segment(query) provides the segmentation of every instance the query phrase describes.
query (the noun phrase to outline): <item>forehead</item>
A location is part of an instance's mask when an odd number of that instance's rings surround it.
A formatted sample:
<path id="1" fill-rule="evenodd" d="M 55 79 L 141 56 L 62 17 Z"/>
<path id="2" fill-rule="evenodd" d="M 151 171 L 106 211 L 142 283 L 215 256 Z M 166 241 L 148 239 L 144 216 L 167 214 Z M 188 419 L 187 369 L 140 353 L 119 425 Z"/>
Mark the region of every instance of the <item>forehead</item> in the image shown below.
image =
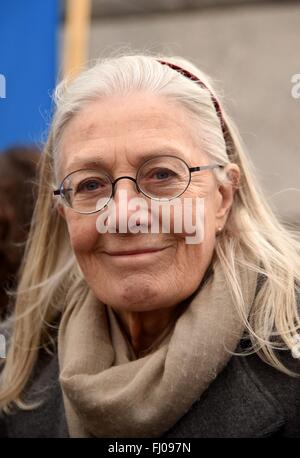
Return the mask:
<path id="1" fill-rule="evenodd" d="M 157 154 L 170 154 L 179 156 L 190 162 L 200 157 L 199 144 L 196 133 L 196 124 L 187 111 L 177 103 L 164 97 L 145 93 L 137 93 L 119 97 L 108 97 L 94 101 L 88 104 L 71 119 L 63 132 L 60 144 L 59 167 L 65 174 L 79 168 L 84 168 L 85 164 L 97 157 L 110 168 L 120 165 L 128 165 L 137 166 L 140 161 Z"/>

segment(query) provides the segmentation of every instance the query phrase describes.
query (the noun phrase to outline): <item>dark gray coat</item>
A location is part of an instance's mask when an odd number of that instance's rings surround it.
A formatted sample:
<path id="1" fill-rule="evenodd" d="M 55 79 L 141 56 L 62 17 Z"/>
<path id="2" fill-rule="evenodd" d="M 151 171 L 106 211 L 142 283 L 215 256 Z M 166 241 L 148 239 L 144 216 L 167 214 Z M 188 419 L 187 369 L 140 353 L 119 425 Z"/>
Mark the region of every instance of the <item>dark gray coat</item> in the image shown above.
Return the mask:
<path id="1" fill-rule="evenodd" d="M 282 437 L 300 437 L 300 378 L 294 378 L 283 374 L 263 362 L 256 354 L 249 356 L 233 356 L 225 368 L 211 384 L 207 390 L 185 415 L 166 433 L 161 437 L 170 438 L 215 438 L 224 437 L 228 438 L 277 436 Z M 26 391 L 28 397 L 32 398 L 35 393 L 44 398 L 44 403 L 38 408 L 32 411 L 23 411 L 19 410 L 8 416 L 0 414 L 0 437 L 68 437 L 68 433 L 61 390 L 58 378 L 58 364 L 57 355 L 51 356 L 45 353 L 41 353 L 38 364 Z M 283 361 L 300 374 L 300 361 L 292 358 L 289 352 L 284 352 Z"/>

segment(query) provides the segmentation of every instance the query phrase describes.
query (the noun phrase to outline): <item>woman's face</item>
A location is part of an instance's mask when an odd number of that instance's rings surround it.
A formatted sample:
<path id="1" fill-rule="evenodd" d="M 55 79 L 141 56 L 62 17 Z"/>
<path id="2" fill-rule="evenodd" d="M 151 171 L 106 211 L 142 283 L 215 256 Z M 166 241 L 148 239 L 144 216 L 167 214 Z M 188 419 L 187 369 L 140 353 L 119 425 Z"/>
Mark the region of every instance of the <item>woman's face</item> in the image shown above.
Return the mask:
<path id="1" fill-rule="evenodd" d="M 199 243 L 187 243 L 186 233 L 174 231 L 174 227 L 167 233 L 145 233 L 119 232 L 117 220 L 116 233 L 99 233 L 95 224 L 100 213 L 87 215 L 75 213 L 71 208 L 60 206 L 59 210 L 66 221 L 72 246 L 79 264 L 89 286 L 100 300 L 116 309 L 127 311 L 149 311 L 176 305 L 193 293 L 201 281 L 213 255 L 217 228 L 224 226 L 232 202 L 233 192 L 231 185 L 219 186 L 211 169 L 192 173 L 192 182 L 180 199 L 187 197 L 203 197 L 204 207 L 204 228 L 203 241 Z M 67 125 L 61 138 L 60 179 L 76 169 L 89 168 L 88 163 L 95 159 L 100 161 L 98 167 L 114 179 L 121 176 L 136 177 L 137 168 L 149 157 L 170 154 L 184 159 L 189 167 L 207 165 L 211 163 L 201 150 L 197 141 L 194 122 L 185 110 L 176 103 L 166 98 L 145 93 L 137 93 L 121 97 L 111 97 L 92 102 L 73 117 Z M 130 199 L 141 196 L 137 191 L 133 182 L 127 179 L 123 179 L 117 182 L 114 197 L 115 208 L 118 215 L 119 205 L 128 206 Z M 135 212 L 128 207 L 127 211 L 128 219 Z M 233 172 L 238 174 L 238 167 L 230 165 Z M 140 254 L 123 254 L 129 252 L 140 251 Z M 150 252 L 141 253 L 144 249 L 154 249 Z M 150 199 L 146 198 L 150 214 Z M 126 190 L 126 199 L 124 205 L 124 192 Z M 120 190 L 123 194 L 120 200 Z"/>

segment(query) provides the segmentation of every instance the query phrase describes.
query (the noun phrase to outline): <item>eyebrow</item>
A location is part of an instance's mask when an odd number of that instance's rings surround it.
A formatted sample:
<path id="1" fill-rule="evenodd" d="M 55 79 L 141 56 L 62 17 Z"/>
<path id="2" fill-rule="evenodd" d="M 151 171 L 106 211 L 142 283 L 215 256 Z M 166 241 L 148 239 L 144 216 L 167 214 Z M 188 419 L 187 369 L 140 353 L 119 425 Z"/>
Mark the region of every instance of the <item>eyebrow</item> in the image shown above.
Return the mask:
<path id="1" fill-rule="evenodd" d="M 67 169 L 67 174 L 68 174 L 80 169 L 97 168 L 102 167 L 106 169 L 110 168 L 105 160 L 100 156 L 95 154 L 86 158 L 75 158 L 69 165 Z M 178 157 L 186 161 L 186 159 L 184 158 L 181 150 L 176 148 L 173 146 L 166 146 L 158 148 L 153 149 L 138 155 L 136 158 L 136 166 L 140 165 L 147 160 L 155 157 L 167 155 Z"/>
<path id="2" fill-rule="evenodd" d="M 75 159 L 72 161 L 67 169 L 67 173 L 71 173 L 74 171 L 84 168 L 93 168 L 101 166 L 107 167 L 107 165 L 101 156 L 94 156 L 92 157 L 87 158 L 89 159 L 79 158 Z"/>

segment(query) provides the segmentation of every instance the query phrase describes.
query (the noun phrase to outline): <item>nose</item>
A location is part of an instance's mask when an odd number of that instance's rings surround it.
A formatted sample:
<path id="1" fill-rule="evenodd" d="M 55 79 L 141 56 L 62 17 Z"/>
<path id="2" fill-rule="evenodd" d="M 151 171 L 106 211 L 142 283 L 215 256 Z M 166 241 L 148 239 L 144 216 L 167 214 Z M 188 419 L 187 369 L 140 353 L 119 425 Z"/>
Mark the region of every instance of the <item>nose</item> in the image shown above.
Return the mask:
<path id="1" fill-rule="evenodd" d="M 125 200 L 128 203 L 130 199 L 140 196 L 136 182 L 135 178 L 128 176 L 123 176 L 116 179 L 113 184 L 113 198 L 116 205 L 124 205 Z M 124 180 L 123 182 L 120 180 Z"/>
<path id="2" fill-rule="evenodd" d="M 133 232 L 133 226 L 140 226 L 145 223 L 145 218 L 147 213 L 147 221 L 149 220 L 148 215 L 148 203 L 144 203 L 144 196 L 139 191 L 134 178 L 127 176 L 116 178 L 113 187 L 113 196 L 116 212 L 116 230 L 118 233 Z M 136 199 L 133 203 L 132 199 L 137 198 L 142 200 L 138 202 Z M 144 210 L 147 205 L 147 211 Z M 138 210 L 139 215 L 136 214 Z M 125 180 L 122 183 L 121 180 Z"/>
<path id="3" fill-rule="evenodd" d="M 134 189 L 136 195 L 139 192 L 137 186 L 136 179 L 132 177 L 128 176 L 121 176 L 116 179 L 113 184 L 113 195 L 115 202 L 118 197 L 118 193 L 117 190 L 121 188 L 119 182 L 124 179 L 129 181 L 122 183 L 122 189 L 123 189 L 130 193 Z"/>

